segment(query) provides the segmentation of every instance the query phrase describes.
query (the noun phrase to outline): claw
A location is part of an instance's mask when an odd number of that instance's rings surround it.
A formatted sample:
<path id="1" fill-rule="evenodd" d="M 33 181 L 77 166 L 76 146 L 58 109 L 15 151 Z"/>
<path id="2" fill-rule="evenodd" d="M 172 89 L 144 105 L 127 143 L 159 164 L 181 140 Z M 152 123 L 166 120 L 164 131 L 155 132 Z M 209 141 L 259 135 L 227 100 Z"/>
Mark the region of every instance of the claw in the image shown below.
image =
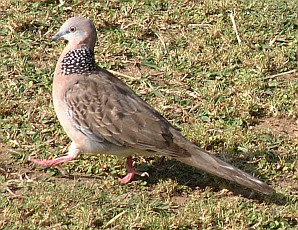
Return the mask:
<path id="1" fill-rule="evenodd" d="M 149 177 L 149 176 L 148 172 L 143 172 L 134 170 L 132 162 L 132 157 L 130 156 L 128 157 L 127 158 L 127 170 L 128 172 L 126 176 L 120 179 L 119 179 L 121 183 L 126 184 L 128 183 L 133 179 L 134 175 L 138 175 L 142 177 Z"/>

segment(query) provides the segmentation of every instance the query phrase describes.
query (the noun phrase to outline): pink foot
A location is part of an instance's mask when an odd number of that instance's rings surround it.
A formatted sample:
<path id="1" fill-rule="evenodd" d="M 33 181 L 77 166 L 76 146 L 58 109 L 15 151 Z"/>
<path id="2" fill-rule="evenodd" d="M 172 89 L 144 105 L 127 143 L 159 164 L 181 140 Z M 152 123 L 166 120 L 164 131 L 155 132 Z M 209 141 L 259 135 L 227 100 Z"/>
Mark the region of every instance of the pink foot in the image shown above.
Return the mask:
<path id="1" fill-rule="evenodd" d="M 29 157 L 28 159 L 34 163 L 40 166 L 49 167 L 58 165 L 62 163 L 74 160 L 76 157 L 69 156 L 65 156 L 57 158 L 50 160 L 44 160 L 36 159 L 30 156 Z"/>
<path id="2" fill-rule="evenodd" d="M 60 164 L 64 162 L 67 162 L 75 159 L 75 157 L 71 157 L 67 156 L 62 157 L 51 160 L 44 160 L 36 159 L 30 156 L 29 156 L 28 160 L 29 160 L 36 164 L 40 166 L 49 167 L 54 166 L 64 175 L 69 175 L 69 173 L 63 167 L 58 164 Z"/>
<path id="3" fill-rule="evenodd" d="M 62 172 L 63 170 L 66 171 L 58 164 L 71 161 L 77 158 L 78 154 L 80 153 L 80 149 L 76 147 L 75 143 L 73 141 L 71 144 L 68 152 L 67 155 L 50 160 L 43 160 L 32 158 L 34 157 L 29 156 L 28 160 L 40 166 L 48 167 L 55 166 Z"/>
<path id="4" fill-rule="evenodd" d="M 149 177 L 149 174 L 146 172 L 135 171 L 133 167 L 132 161 L 132 157 L 130 156 L 128 157 L 127 158 L 127 170 L 128 172 L 126 176 L 118 180 L 122 181 L 120 182 L 124 184 L 131 182 L 130 181 L 133 179 L 134 175 L 139 175 L 143 177 L 145 176 Z"/>

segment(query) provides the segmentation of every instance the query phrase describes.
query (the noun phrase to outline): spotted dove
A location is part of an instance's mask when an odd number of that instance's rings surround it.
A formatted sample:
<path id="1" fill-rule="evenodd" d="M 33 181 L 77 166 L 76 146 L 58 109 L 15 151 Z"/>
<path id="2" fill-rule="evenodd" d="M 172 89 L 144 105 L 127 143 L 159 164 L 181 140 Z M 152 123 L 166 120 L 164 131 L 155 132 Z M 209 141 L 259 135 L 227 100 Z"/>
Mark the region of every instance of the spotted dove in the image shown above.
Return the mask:
<path id="1" fill-rule="evenodd" d="M 244 186 L 265 194 L 270 194 L 275 191 L 265 183 L 208 153 L 186 139 L 162 116 L 133 92 L 128 86 L 109 72 L 97 66 L 94 57 L 94 47 L 97 39 L 96 28 L 90 20 L 80 17 L 72 17 L 65 22 L 52 40 L 63 38 L 69 41 L 59 59 L 55 70 L 53 86 L 53 100 L 55 111 L 61 124 L 72 142 L 66 156 L 50 160 L 40 160 L 32 157 L 29 159 L 38 165 L 49 167 L 73 160 L 81 153 L 111 154 L 127 158 L 127 168 L 128 174 L 120 180 L 125 184 L 131 181 L 134 175 L 148 176 L 147 173 L 134 170 L 132 163 L 132 154 L 147 155 L 158 154 L 171 157 L 191 166 L 222 178 L 236 182 Z"/>

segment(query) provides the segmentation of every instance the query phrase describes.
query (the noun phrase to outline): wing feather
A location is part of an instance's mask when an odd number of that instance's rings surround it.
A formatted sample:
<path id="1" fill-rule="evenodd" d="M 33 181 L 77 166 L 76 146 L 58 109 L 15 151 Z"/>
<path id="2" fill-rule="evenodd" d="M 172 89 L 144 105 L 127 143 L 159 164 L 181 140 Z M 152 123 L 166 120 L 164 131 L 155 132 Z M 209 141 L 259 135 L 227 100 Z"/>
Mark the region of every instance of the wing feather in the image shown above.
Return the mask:
<path id="1" fill-rule="evenodd" d="M 174 129 L 170 123 L 155 110 L 146 103 L 121 81 L 105 70 L 100 69 L 96 72 L 85 76 L 73 84 L 65 94 L 65 100 L 67 104 L 71 120 L 77 129 L 95 141 L 101 142 L 106 141 L 119 146 L 127 146 L 139 149 L 147 149 L 162 152 L 167 152 L 172 156 L 186 157 L 190 154 L 185 150 L 173 143 L 173 135 L 170 130 Z"/>

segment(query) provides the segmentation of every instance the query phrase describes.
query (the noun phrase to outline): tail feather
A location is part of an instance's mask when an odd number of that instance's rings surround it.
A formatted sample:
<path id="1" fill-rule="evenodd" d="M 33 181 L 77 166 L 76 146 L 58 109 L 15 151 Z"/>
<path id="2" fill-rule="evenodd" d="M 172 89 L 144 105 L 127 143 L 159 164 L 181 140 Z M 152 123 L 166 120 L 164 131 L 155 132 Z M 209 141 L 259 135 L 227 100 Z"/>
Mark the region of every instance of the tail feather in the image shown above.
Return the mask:
<path id="1" fill-rule="evenodd" d="M 260 192 L 266 194 L 271 194 L 275 192 L 275 190 L 265 183 L 256 178 L 249 174 L 229 164 L 212 155 L 193 144 L 188 142 L 182 147 L 185 149 L 191 154 L 191 157 L 177 157 L 176 159 L 184 163 L 217 176 L 237 183 L 244 186 Z"/>

